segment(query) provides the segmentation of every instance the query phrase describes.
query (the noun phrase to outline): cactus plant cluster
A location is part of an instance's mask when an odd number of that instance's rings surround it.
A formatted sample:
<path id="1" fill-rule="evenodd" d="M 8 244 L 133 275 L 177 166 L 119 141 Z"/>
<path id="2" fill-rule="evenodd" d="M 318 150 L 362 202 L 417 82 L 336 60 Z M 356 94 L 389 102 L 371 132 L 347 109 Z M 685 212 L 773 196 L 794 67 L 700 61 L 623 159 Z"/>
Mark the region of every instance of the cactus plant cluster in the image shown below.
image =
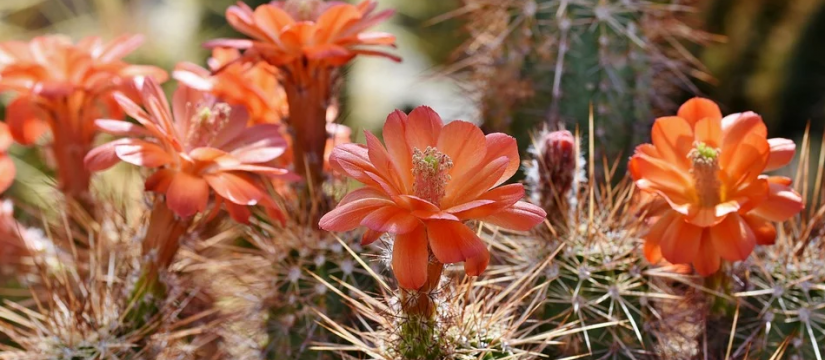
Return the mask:
<path id="1" fill-rule="evenodd" d="M 592 103 L 597 119 L 595 130 L 598 142 L 614 156 L 630 153 L 631 145 L 645 139 L 639 136 L 650 126 L 650 119 L 676 109 L 670 96 L 684 90 L 695 90 L 691 80 L 695 77 L 707 79 L 703 66 L 687 51 L 692 44 L 709 42 L 714 38 L 698 30 L 686 14 L 692 10 L 692 2 L 679 1 L 591 0 L 584 1 L 552 0 L 464 0 L 461 13 L 466 19 L 470 40 L 461 48 L 459 68 L 466 68 L 470 81 L 479 92 L 481 119 L 486 129 L 511 133 L 523 144 L 529 143 L 530 132 L 541 123 L 549 123 L 555 128 L 578 125 L 585 127 L 588 108 Z"/>
<path id="2" fill-rule="evenodd" d="M 366 144 L 350 143 L 348 127 L 334 124 L 344 65 L 356 57 L 377 55 L 394 61 L 395 36 L 368 30 L 393 15 L 369 0 L 358 3 L 287 0 L 252 7 L 241 2 L 226 9 L 226 21 L 243 37 L 207 41 L 213 52 L 206 69 L 186 62 L 177 66 L 168 95 L 160 85 L 170 77 L 159 68 L 134 65 L 123 57 L 141 44 L 140 36 L 122 36 L 109 44 L 94 36 L 75 43 L 63 35 L 0 43 L 0 91 L 10 93 L 0 140 L 0 193 L 14 199 L 22 189 L 3 194 L 10 185 L 28 182 L 25 161 L 57 166 L 53 205 L 0 206 L 0 268 L 7 291 L 0 312 L 0 359 L 451 359 L 823 359 L 825 294 L 822 168 L 811 167 L 810 140 L 804 139 L 795 178 L 764 174 L 789 165 L 797 154 L 793 140 L 770 138 L 764 120 L 753 112 L 726 115 L 710 99 L 694 98 L 669 113 L 670 91 L 688 85 L 703 69 L 686 51 L 686 43 L 711 39 L 682 22 L 689 8 L 681 1 L 589 0 L 465 0 L 471 39 L 462 49 L 474 80 L 481 84 L 484 124 L 443 118 L 428 105 L 388 114 L 381 136 L 365 131 Z M 19 147 L 47 144 L 50 150 L 19 160 Z M 134 199 L 105 186 L 139 188 Z M 630 160 L 606 155 L 628 149 L 637 144 Z M 60 159 L 54 165 L 37 156 L 52 153 Z M 131 165 L 141 184 L 121 170 Z M 511 181 L 522 169 L 526 185 Z"/>

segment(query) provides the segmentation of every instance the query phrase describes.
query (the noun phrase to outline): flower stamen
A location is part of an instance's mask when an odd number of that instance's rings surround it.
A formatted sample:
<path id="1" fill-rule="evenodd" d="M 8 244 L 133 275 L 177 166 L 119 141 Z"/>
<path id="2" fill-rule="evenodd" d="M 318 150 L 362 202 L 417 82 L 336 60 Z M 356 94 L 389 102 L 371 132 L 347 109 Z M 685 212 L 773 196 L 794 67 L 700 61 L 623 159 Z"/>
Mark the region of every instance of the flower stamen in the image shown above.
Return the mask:
<path id="1" fill-rule="evenodd" d="M 453 167 L 453 163 L 449 156 L 432 147 L 428 147 L 423 152 L 419 149 L 414 149 L 413 158 L 413 194 L 438 206 L 446 191 L 446 186 L 450 179 L 449 170 Z"/>
<path id="2" fill-rule="evenodd" d="M 720 149 L 713 148 L 702 142 L 696 142 L 694 148 L 689 152 L 688 157 L 692 163 L 691 173 L 694 179 L 694 184 L 698 197 L 700 205 L 704 207 L 713 207 L 720 203 L 721 199 L 720 191 L 721 189 L 721 182 L 719 178 L 719 157 Z"/>
<path id="3" fill-rule="evenodd" d="M 219 133 L 220 133 L 229 121 L 229 117 L 231 112 L 231 107 L 225 103 L 217 103 L 211 106 L 200 105 L 190 121 L 188 136 L 185 143 L 190 147 L 210 146 Z"/>

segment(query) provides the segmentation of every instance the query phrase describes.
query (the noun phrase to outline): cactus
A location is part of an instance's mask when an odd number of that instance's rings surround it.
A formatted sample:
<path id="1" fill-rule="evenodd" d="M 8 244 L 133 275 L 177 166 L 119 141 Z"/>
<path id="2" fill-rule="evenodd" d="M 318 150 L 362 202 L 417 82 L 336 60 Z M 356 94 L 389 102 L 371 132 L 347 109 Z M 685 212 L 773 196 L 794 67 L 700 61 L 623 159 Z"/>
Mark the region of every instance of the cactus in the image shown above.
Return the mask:
<path id="1" fill-rule="evenodd" d="M 545 122 L 555 127 L 566 124 L 571 127 L 586 116 L 590 105 L 594 107 L 598 119 L 595 129 L 599 146 L 607 148 L 609 154 L 629 153 L 630 146 L 637 143 L 656 115 L 676 107 L 667 97 L 681 87 L 695 92 L 690 76 L 702 74 L 702 66 L 689 55 L 685 47 L 688 43 L 709 41 L 710 37 L 689 26 L 684 18 L 690 7 L 677 0 L 652 2 L 617 0 L 560 1 L 556 0 L 464 0 L 464 9 L 471 38 L 462 48 L 463 64 L 467 64 L 470 79 L 478 89 L 483 123 L 488 131 L 504 131 L 517 137 L 523 145 L 528 143 L 529 133 L 538 123 Z"/>
<path id="2" fill-rule="evenodd" d="M 350 251 L 355 258 L 380 286 L 378 295 L 365 291 L 350 282 L 335 278 L 328 281 L 315 277 L 339 295 L 361 320 L 357 325 L 350 326 L 334 320 L 324 313 L 318 313 L 323 325 L 349 344 L 324 343 L 316 345 L 314 349 L 342 353 L 345 359 L 355 359 L 365 355 L 372 359 L 396 360 L 451 359 L 457 360 L 532 359 L 544 348 L 563 335 L 580 331 L 569 325 L 534 334 L 536 325 L 530 317 L 540 304 L 541 287 L 534 288 L 530 278 L 511 281 L 493 276 L 474 283 L 466 277 L 462 280 L 451 278 L 456 275 L 448 266 L 433 296 L 436 307 L 436 313 L 433 319 L 411 318 L 402 308 L 402 302 L 397 293 L 361 257 Z M 432 321 L 422 325 L 419 321 Z"/>

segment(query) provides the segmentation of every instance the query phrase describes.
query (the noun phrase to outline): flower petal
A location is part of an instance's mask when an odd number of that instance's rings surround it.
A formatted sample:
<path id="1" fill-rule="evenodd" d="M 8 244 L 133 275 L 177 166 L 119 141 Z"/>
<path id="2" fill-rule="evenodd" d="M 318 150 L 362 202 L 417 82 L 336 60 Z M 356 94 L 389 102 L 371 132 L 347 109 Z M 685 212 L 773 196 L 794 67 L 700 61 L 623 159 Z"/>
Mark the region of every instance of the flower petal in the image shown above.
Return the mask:
<path id="1" fill-rule="evenodd" d="M 368 197 L 361 194 L 345 203 L 340 204 L 334 209 L 322 217 L 319 222 L 319 227 L 328 231 L 338 231 L 340 232 L 353 230 L 361 224 L 362 220 L 372 212 L 382 207 L 394 204 L 390 201 L 384 198 Z"/>
<path id="2" fill-rule="evenodd" d="M 114 150 L 118 157 L 123 161 L 134 165 L 152 168 L 162 166 L 172 162 L 171 156 L 161 147 L 156 144 L 141 140 L 135 139 L 122 139 L 125 140 L 114 145 Z"/>
<path id="3" fill-rule="evenodd" d="M 685 221 L 684 217 L 680 216 L 676 216 L 669 220 L 670 224 L 662 236 L 659 242 L 663 257 L 671 263 L 678 264 L 690 263 L 696 257 L 700 244 L 700 240 L 702 233 L 702 228 L 691 224 Z"/>
<path id="4" fill-rule="evenodd" d="M 396 110 L 387 117 L 383 130 L 383 138 L 388 153 L 394 165 L 406 188 L 412 189 L 412 158 L 411 151 L 406 140 L 406 124 L 408 120 L 406 114 L 399 110 Z"/>
<path id="5" fill-rule="evenodd" d="M 361 225 L 378 232 L 388 232 L 394 234 L 402 234 L 407 233 L 413 230 L 421 224 L 420 220 L 411 214 L 409 210 L 393 205 L 387 205 L 379 208 L 371 212 L 361 221 Z"/>
<path id="6" fill-rule="evenodd" d="M 719 270 L 721 263 L 721 259 L 716 251 L 710 238 L 709 231 L 704 231 L 701 240 L 698 252 L 693 261 L 693 265 L 697 273 L 703 276 L 708 276 L 714 274 Z"/>
<path id="7" fill-rule="evenodd" d="M 6 109 L 6 121 L 11 134 L 16 141 L 23 145 L 30 145 L 37 141 L 49 128 L 43 114 L 32 102 L 29 97 L 20 96 L 9 104 Z"/>
<path id="8" fill-rule="evenodd" d="M 244 224 L 248 224 L 251 216 L 251 212 L 249 206 L 239 205 L 229 201 L 224 201 L 227 211 L 232 219 L 239 223 Z"/>
<path id="9" fill-rule="evenodd" d="M 777 231 L 774 225 L 766 219 L 752 214 L 746 214 L 741 216 L 755 236 L 756 244 L 761 245 L 774 245 L 777 234 Z"/>
<path id="10" fill-rule="evenodd" d="M 151 136 L 151 133 L 143 127 L 139 126 L 127 121 L 108 119 L 99 119 L 94 122 L 97 128 L 106 133 L 118 136 Z"/>
<path id="11" fill-rule="evenodd" d="M 429 244 L 436 258 L 441 262 L 447 264 L 455 263 L 482 256 L 487 250 L 484 244 L 473 231 L 461 222 L 442 220 L 434 220 L 427 222 L 426 226 L 429 239 Z"/>
<path id="12" fill-rule="evenodd" d="M 692 202 L 688 192 L 693 188 L 693 184 L 687 172 L 678 169 L 674 167 L 669 163 L 660 159 L 648 155 L 637 148 L 636 154 L 631 159 L 629 165 L 629 169 L 637 187 L 643 190 L 657 193 L 667 200 L 673 208 L 683 214 L 687 214 L 689 206 Z"/>
<path id="13" fill-rule="evenodd" d="M 479 196 L 493 187 L 497 181 L 506 170 L 509 162 L 508 157 L 500 157 L 487 163 L 476 172 L 474 176 L 459 184 L 461 186 L 448 187 L 445 197 L 442 200 L 442 206 L 447 208 L 474 200 Z"/>
<path id="14" fill-rule="evenodd" d="M 794 157 L 796 145 L 792 140 L 780 138 L 767 139 L 770 147 L 770 155 L 766 166 L 765 171 L 772 171 L 783 167 L 790 163 Z"/>
<path id="15" fill-rule="evenodd" d="M 484 222 L 498 226 L 507 229 L 518 231 L 528 231 L 532 229 L 537 225 L 544 221 L 547 215 L 543 209 L 535 205 L 523 201 L 519 201 L 511 207 L 486 217 L 479 219 Z"/>
<path id="16" fill-rule="evenodd" d="M 393 193 L 407 193 L 406 185 L 404 181 L 395 170 L 395 165 L 393 164 L 387 151 L 375 135 L 368 131 L 364 131 L 367 144 L 368 154 L 371 164 L 375 169 L 375 173 L 385 180 L 394 189 Z"/>
<path id="17" fill-rule="evenodd" d="M 177 172 L 170 183 L 166 193 L 166 203 L 168 207 L 180 217 L 187 218 L 205 210 L 209 199 L 209 186 L 205 180 L 201 178 L 185 172 Z"/>
<path id="18" fill-rule="evenodd" d="M 443 122 L 440 116 L 431 108 L 427 106 L 419 106 L 409 113 L 405 133 L 407 142 L 411 149 L 417 149 L 424 151 L 428 147 L 436 147 L 440 132 L 443 126 Z"/>
<path id="19" fill-rule="evenodd" d="M 166 193 L 177 171 L 169 169 L 160 169 L 156 171 L 146 179 L 144 185 L 145 191 L 148 191 L 160 193 Z"/>
<path id="20" fill-rule="evenodd" d="M 453 214 L 462 220 L 475 219 L 486 217 L 513 205 L 524 197 L 525 192 L 523 184 L 509 184 L 495 188 L 483 194 L 476 200 L 463 204 L 452 207 L 444 211 Z"/>
<path id="21" fill-rule="evenodd" d="M 682 118 L 678 117 L 661 117 L 656 119 L 651 132 L 652 142 L 661 158 L 665 162 L 679 169 L 687 169 L 690 167 L 688 155 L 692 149 L 695 140 L 693 128 L 689 122 Z"/>
<path id="22" fill-rule="evenodd" d="M 203 176 L 213 190 L 219 195 L 230 202 L 240 205 L 249 206 L 257 205 L 269 196 L 266 191 L 262 186 L 243 173 L 229 172 L 220 172 L 205 175 Z"/>
<path id="23" fill-rule="evenodd" d="M 503 156 L 508 158 L 509 162 L 504 172 L 495 183 L 493 186 L 498 186 L 511 178 L 518 170 L 520 163 L 519 151 L 517 142 L 514 137 L 501 133 L 493 133 L 486 135 L 486 149 L 487 147 L 484 163 L 488 162 Z"/>
<path id="24" fill-rule="evenodd" d="M 101 145 L 89 151 L 84 158 L 84 166 L 90 171 L 94 172 L 106 170 L 117 164 L 120 160 L 115 151 L 115 147 L 118 142 L 122 142 L 122 140 L 117 140 L 112 142 Z"/>
<path id="25" fill-rule="evenodd" d="M 717 149 L 721 147 L 722 141 L 722 131 L 721 120 L 718 118 L 713 119 L 709 118 L 705 118 L 700 120 L 696 123 L 694 128 L 695 136 L 695 141 L 704 143 L 712 148 Z"/>
<path id="26" fill-rule="evenodd" d="M 366 246 L 371 244 L 378 240 L 380 237 L 384 235 L 384 233 L 371 230 L 372 229 L 367 229 L 362 236 L 361 240 L 361 244 L 362 246 Z"/>
<path id="27" fill-rule="evenodd" d="M 695 97 L 684 103 L 679 109 L 677 115 L 687 121 L 691 124 L 694 125 L 703 119 L 710 119 L 716 121 L 722 119 L 721 111 L 717 104 L 711 100 L 699 97 Z"/>
<path id="28" fill-rule="evenodd" d="M 769 191 L 767 199 L 758 205 L 751 213 L 771 221 L 786 221 L 800 212 L 804 209 L 804 204 L 801 197 L 790 185 L 786 185 L 781 177 L 771 177 L 769 180 Z"/>
<path id="29" fill-rule="evenodd" d="M 738 214 L 731 214 L 718 224 L 708 229 L 710 230 L 709 236 L 713 246 L 717 253 L 723 258 L 729 261 L 738 261 L 745 260 L 753 250 L 756 244 L 756 239 L 754 234 L 751 229 L 747 224 Z"/>
<path id="30" fill-rule="evenodd" d="M 395 238 L 393 245 L 392 266 L 393 272 L 401 288 L 411 290 L 419 289 L 427 280 L 427 270 L 429 259 L 427 243 L 427 237 L 424 226 L 419 226 L 409 233 L 398 235 Z"/>
<path id="31" fill-rule="evenodd" d="M 468 122 L 455 120 L 445 125 L 441 130 L 437 144 L 438 149 L 452 160 L 453 167 L 450 171 L 451 178 L 457 180 L 452 183 L 460 183 L 467 172 L 477 167 L 486 154 L 486 137 L 477 125 Z"/>
<path id="32" fill-rule="evenodd" d="M 335 147 L 330 156 L 329 163 L 333 170 L 340 172 L 364 184 L 378 186 L 376 182 L 371 179 L 367 172 L 375 172 L 376 170 L 370 162 L 368 151 L 366 146 L 353 143 L 342 144 Z"/>
<path id="33" fill-rule="evenodd" d="M 14 180 L 16 173 L 16 169 L 14 164 L 11 158 L 5 154 L 0 153 L 0 193 L 2 193 L 9 188 L 12 184 Z"/>

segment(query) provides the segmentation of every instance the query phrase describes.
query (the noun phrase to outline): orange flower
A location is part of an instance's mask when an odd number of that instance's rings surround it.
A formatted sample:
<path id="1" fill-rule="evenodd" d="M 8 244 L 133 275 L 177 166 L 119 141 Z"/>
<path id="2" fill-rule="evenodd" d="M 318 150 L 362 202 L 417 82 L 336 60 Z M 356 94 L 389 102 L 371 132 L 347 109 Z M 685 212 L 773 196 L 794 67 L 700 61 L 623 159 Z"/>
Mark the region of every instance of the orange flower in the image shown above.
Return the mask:
<path id="1" fill-rule="evenodd" d="M 146 190 L 166 194 L 166 206 L 181 217 L 187 218 L 207 209 L 211 191 L 215 193 L 215 210 L 223 203 L 232 217 L 238 222 L 247 222 L 250 215 L 247 206 L 261 205 L 273 216 L 282 221 L 284 216 L 268 194 L 258 176 L 278 177 L 288 175 L 287 170 L 260 165 L 279 157 L 285 151 L 285 142 L 280 136 L 279 125 L 265 124 L 247 127 L 247 112 L 241 107 L 233 107 L 216 101 L 212 95 L 192 89 L 182 85 L 175 91 L 171 110 L 160 87 L 149 78 L 134 80 L 147 112 L 122 94 L 116 94 L 115 99 L 125 111 L 143 126 L 138 126 L 125 121 L 103 119 L 95 122 L 101 130 L 115 135 L 132 136 L 113 141 L 92 150 L 85 158 L 86 166 L 93 171 L 105 170 L 120 161 L 151 168 L 159 168 L 145 182 Z"/>
<path id="2" fill-rule="evenodd" d="M 332 168 L 367 185 L 348 194 L 335 209 L 322 218 L 319 225 L 327 231 L 348 231 L 362 225 L 369 228 L 361 241 L 365 244 L 373 243 L 383 233 L 395 234 L 391 266 L 402 288 L 417 289 L 425 285 L 430 251 L 440 263 L 465 262 L 464 267 L 468 275 L 479 275 L 487 266 L 490 257 L 486 246 L 464 222 L 470 220 L 479 220 L 511 229 L 527 231 L 542 221 L 546 214 L 542 209 L 521 201 L 525 191 L 521 184 L 501 185 L 515 173 L 519 166 L 518 148 L 514 138 L 500 133 L 485 136 L 476 125 L 462 121 L 454 121 L 444 125 L 440 117 L 431 108 L 422 106 L 415 109 L 408 116 L 399 110 L 389 115 L 383 129 L 386 149 L 375 136 L 366 131 L 367 145 L 343 144 L 333 150 L 330 160 Z"/>
<path id="3" fill-rule="evenodd" d="M 130 65 L 121 59 L 136 49 L 142 42 L 142 36 L 123 36 L 106 45 L 97 37 L 87 37 L 75 45 L 65 36 L 55 35 L 35 38 L 28 43 L 15 41 L 0 43 L 0 91 L 15 91 L 15 97 L 6 110 L 8 124 L 12 135 L 17 142 L 26 145 L 33 144 L 46 130 L 51 130 L 61 187 L 68 195 L 81 196 L 88 190 L 89 174 L 83 168 L 81 161 L 91 147 L 96 130 L 94 124 L 95 119 L 106 116 L 117 118 L 123 114 L 111 97 L 112 92 L 119 90 L 135 76 L 152 76 L 159 80 L 165 80 L 165 71 L 154 67 Z"/>
<path id="4" fill-rule="evenodd" d="M 0 193 L 2 193 L 10 187 L 13 182 L 16 172 L 14 164 L 6 152 L 11 145 L 13 141 L 9 131 L 8 126 L 4 123 L 0 123 Z"/>
<path id="5" fill-rule="evenodd" d="M 391 16 L 393 11 L 385 11 L 375 14 L 377 3 L 373 1 L 363 1 L 358 6 L 337 2 L 309 1 L 291 1 L 274 1 L 259 6 L 254 10 L 242 2 L 228 8 L 226 15 L 228 22 L 238 31 L 252 38 L 251 40 L 231 39 L 219 39 L 208 42 L 206 47 L 226 47 L 244 50 L 243 60 L 249 62 L 264 61 L 280 69 L 281 83 L 286 93 L 290 111 L 288 120 L 294 135 L 293 149 L 296 171 L 306 176 L 311 188 L 320 189 L 324 180 L 323 157 L 328 136 L 326 130 L 326 115 L 331 103 L 333 86 L 337 76 L 337 69 L 358 55 L 377 55 L 400 61 L 398 57 L 375 48 L 385 46 L 395 46 L 395 37 L 391 34 L 376 32 L 366 32 L 367 29 Z"/>
<path id="6" fill-rule="evenodd" d="M 760 175 L 764 172 L 781 168 L 791 161 L 795 148 L 792 141 L 784 139 L 767 139 L 767 129 L 760 116 L 751 112 L 729 115 L 723 118 L 718 106 L 710 100 L 695 98 L 682 105 L 677 116 L 657 118 L 652 130 L 652 144 L 639 145 L 629 164 L 630 173 L 640 189 L 661 196 L 670 205 L 655 216 L 660 216 L 646 238 L 645 254 L 651 262 L 657 262 L 663 257 L 670 262 L 678 264 L 692 263 L 698 273 L 706 276 L 714 273 L 720 268 L 720 260 L 737 261 L 746 259 L 756 244 L 767 245 L 774 243 L 776 231 L 772 222 L 786 220 L 803 210 L 802 198 L 791 187 L 789 178 Z"/>
<path id="7" fill-rule="evenodd" d="M 288 115 L 288 106 L 285 92 L 278 79 L 278 70 L 265 62 L 249 63 L 240 62 L 241 54 L 237 49 L 221 48 L 215 48 L 212 52 L 212 56 L 208 61 L 209 70 L 191 63 L 179 63 L 173 73 L 174 78 L 192 88 L 203 91 L 210 92 L 220 99 L 232 105 L 241 105 L 245 106 L 250 115 L 250 120 L 254 123 L 264 123 L 279 124 Z"/>
<path id="8" fill-rule="evenodd" d="M 252 38 L 253 40 L 218 39 L 207 43 L 206 47 L 229 47 L 247 50 L 245 57 L 259 57 L 276 66 L 285 66 L 288 70 L 287 76 L 299 77 L 309 75 L 318 68 L 343 66 L 358 54 L 377 55 L 400 61 L 399 57 L 368 47 L 372 46 L 394 46 L 395 37 L 389 33 L 371 32 L 364 32 L 369 28 L 389 18 L 394 12 L 389 10 L 373 14 L 378 2 L 367 0 L 356 6 L 338 2 L 306 1 L 273 1 L 259 6 L 254 10 L 242 2 L 228 8 L 226 15 L 228 22 L 238 31 Z"/>

